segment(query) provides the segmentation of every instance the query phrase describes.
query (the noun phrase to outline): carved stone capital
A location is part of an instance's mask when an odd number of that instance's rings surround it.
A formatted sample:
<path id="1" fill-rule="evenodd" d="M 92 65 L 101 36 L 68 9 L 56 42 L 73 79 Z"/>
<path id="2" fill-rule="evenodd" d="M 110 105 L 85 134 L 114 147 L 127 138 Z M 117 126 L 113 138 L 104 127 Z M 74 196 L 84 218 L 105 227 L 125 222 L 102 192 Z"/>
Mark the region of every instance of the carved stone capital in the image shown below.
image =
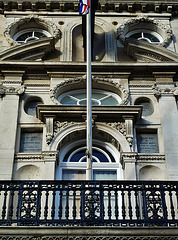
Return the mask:
<path id="1" fill-rule="evenodd" d="M 0 86 L 0 95 L 4 95 L 5 94 L 10 95 L 14 94 L 19 95 L 23 94 L 25 91 L 25 86 L 23 85 L 19 87 L 10 87 Z"/>
<path id="2" fill-rule="evenodd" d="M 158 98 L 162 96 L 170 96 L 177 95 L 178 93 L 178 88 L 176 87 L 172 87 L 172 83 L 170 86 L 166 87 L 163 87 L 165 88 L 159 86 L 155 83 L 152 88 L 153 92 L 154 95 L 156 95 L 154 96 Z M 166 83 L 165 85 L 167 85 Z"/>
<path id="3" fill-rule="evenodd" d="M 120 162 L 123 168 L 124 170 L 125 168 L 125 164 L 128 163 L 135 163 L 136 162 L 137 154 L 136 152 L 123 152 L 125 153 L 121 153 L 121 155 Z"/>

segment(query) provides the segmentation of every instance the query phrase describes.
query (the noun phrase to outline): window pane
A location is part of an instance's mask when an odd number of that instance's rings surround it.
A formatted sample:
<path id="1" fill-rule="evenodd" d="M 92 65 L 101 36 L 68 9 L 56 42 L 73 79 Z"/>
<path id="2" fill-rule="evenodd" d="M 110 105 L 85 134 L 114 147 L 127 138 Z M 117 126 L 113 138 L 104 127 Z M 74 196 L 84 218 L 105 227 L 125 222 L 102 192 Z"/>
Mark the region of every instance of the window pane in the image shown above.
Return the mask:
<path id="1" fill-rule="evenodd" d="M 62 173 L 62 179 L 65 180 L 84 180 L 86 179 L 86 175 L 85 171 L 79 170 L 63 170 Z"/>
<path id="2" fill-rule="evenodd" d="M 94 180 L 117 180 L 117 175 L 116 171 L 104 171 L 94 170 L 93 175 Z"/>

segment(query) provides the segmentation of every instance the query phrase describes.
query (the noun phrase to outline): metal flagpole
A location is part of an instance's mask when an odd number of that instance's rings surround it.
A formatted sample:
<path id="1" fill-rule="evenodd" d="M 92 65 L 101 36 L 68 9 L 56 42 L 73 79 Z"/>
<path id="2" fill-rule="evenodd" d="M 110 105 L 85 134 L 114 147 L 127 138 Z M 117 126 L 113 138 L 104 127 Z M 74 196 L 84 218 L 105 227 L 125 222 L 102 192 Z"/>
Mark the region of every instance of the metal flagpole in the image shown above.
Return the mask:
<path id="1" fill-rule="evenodd" d="M 90 0 L 90 5 L 89 12 L 87 15 L 86 23 L 87 27 L 86 34 L 86 46 L 87 68 L 87 110 L 87 137 L 86 135 L 87 149 L 86 153 L 87 159 L 87 164 L 86 179 L 88 180 L 92 180 L 92 83 L 91 64 L 91 2 Z"/>

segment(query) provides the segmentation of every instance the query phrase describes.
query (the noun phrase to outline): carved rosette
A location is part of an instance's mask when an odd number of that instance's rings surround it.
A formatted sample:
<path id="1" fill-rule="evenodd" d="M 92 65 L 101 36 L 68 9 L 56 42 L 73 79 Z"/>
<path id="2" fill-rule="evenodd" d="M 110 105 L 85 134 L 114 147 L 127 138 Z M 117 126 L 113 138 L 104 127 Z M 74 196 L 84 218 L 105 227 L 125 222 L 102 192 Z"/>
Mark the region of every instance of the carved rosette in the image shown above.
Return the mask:
<path id="1" fill-rule="evenodd" d="M 23 85 L 19 87 L 14 88 L 16 87 L 10 87 L 0 86 L 0 95 L 4 95 L 4 94 L 8 95 L 13 94 L 20 95 L 24 93 L 25 91 L 25 86 Z"/>
<path id="2" fill-rule="evenodd" d="M 154 18 L 150 18 L 143 16 L 138 16 L 138 17 L 130 19 L 119 27 L 117 30 L 117 36 L 119 40 L 123 43 L 124 43 L 125 39 L 125 35 L 130 31 L 132 26 L 138 25 L 138 30 L 139 28 L 139 24 L 144 24 L 142 23 L 149 24 L 150 24 L 150 31 L 155 29 L 151 29 L 151 27 L 155 26 L 153 27 L 157 29 L 158 29 L 162 32 L 164 36 L 162 36 L 164 40 L 163 41 L 160 45 L 166 47 L 170 42 L 172 37 L 172 33 L 170 28 L 169 25 L 164 25 L 166 24 L 161 23 L 161 21 L 153 19 Z"/>
<path id="3" fill-rule="evenodd" d="M 118 105 L 127 105 L 129 101 L 129 96 L 128 92 L 124 87 L 124 86 L 110 79 L 107 79 L 95 77 L 93 75 L 92 79 L 92 83 L 94 88 L 97 84 L 97 87 L 100 83 L 101 85 L 100 89 L 102 90 L 103 84 L 108 85 L 108 90 L 110 86 L 115 88 L 120 94 L 120 96 L 122 100 L 120 104 Z M 57 99 L 60 93 L 63 92 L 62 89 L 64 87 L 70 86 L 70 91 L 72 88 L 72 86 L 76 86 L 77 83 L 79 87 L 80 85 L 80 88 L 84 88 L 86 85 L 86 74 L 84 77 L 71 79 L 64 81 L 57 85 L 52 89 L 50 91 L 50 97 L 54 104 L 60 104 L 58 100 Z"/>

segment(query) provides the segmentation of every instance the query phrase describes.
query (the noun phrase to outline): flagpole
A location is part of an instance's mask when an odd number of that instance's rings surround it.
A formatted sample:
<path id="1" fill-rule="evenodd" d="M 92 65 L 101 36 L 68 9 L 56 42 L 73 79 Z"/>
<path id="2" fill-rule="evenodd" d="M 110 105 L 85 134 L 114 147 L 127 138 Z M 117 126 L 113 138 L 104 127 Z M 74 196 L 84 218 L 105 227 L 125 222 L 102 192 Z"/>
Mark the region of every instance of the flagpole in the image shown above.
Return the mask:
<path id="1" fill-rule="evenodd" d="M 86 58 L 87 64 L 87 85 L 86 83 L 87 91 L 87 134 L 86 138 L 87 146 L 87 153 L 86 151 L 87 158 L 87 162 L 86 179 L 88 180 L 92 180 L 93 176 L 92 178 L 92 82 L 91 63 L 91 2 L 90 0 L 90 4 L 89 13 L 87 14 L 86 25 L 86 46 L 87 60 Z"/>

